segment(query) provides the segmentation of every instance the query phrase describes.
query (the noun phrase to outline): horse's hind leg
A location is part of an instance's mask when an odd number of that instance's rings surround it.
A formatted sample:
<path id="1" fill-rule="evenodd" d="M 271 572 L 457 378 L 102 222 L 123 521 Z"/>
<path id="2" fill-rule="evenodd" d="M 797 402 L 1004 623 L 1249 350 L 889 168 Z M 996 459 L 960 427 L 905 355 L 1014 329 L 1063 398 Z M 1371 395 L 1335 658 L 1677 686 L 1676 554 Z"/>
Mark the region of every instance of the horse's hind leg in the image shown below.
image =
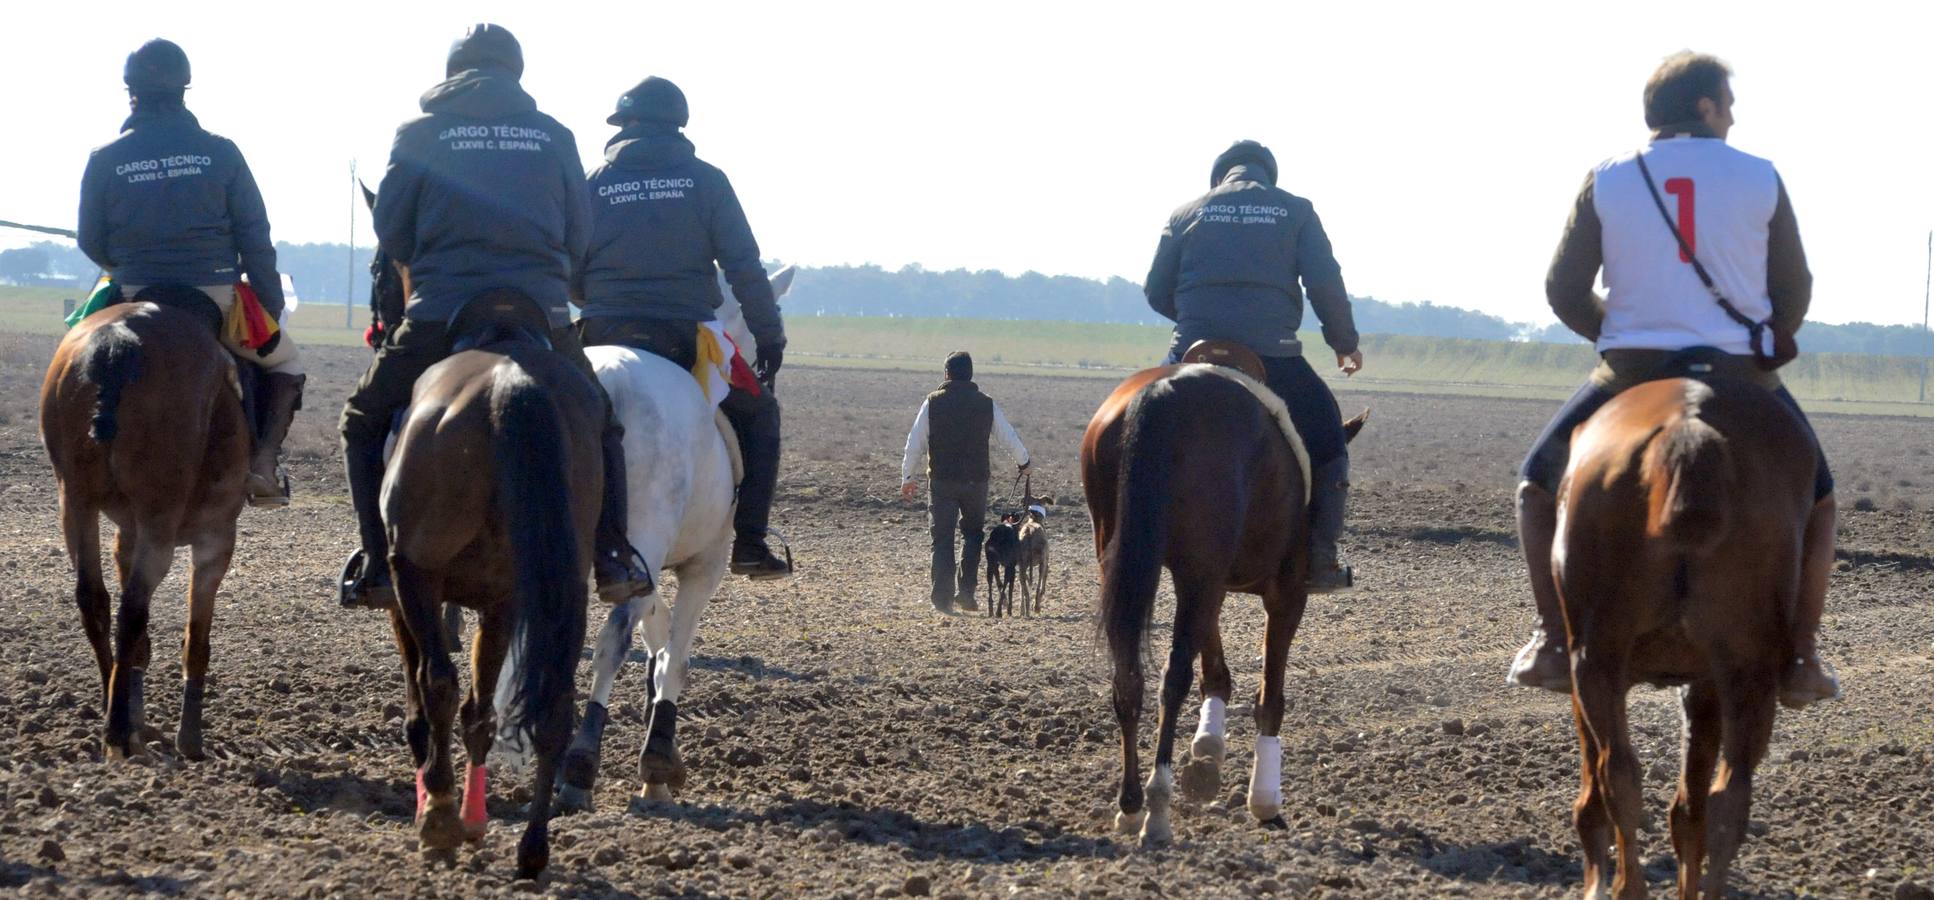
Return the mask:
<path id="1" fill-rule="evenodd" d="M 601 760 L 601 741 L 608 719 L 610 697 L 632 643 L 635 625 L 647 605 L 662 602 L 658 592 L 612 606 L 598 637 L 592 661 L 592 687 L 583 718 L 562 760 L 556 801 L 560 812 L 590 811 L 593 807 L 592 797 Z"/>
<path id="2" fill-rule="evenodd" d="M 193 543 L 189 611 L 185 629 L 183 655 L 184 677 L 181 714 L 175 741 L 176 750 L 182 757 L 192 760 L 204 759 L 202 708 L 209 657 L 209 642 L 217 592 L 231 562 L 235 545 L 235 525 L 231 520 Z"/>
<path id="3" fill-rule="evenodd" d="M 388 611 L 403 670 L 406 704 L 406 715 L 404 725 L 405 740 L 412 754 L 413 770 L 421 770 L 428 761 L 430 735 L 428 721 L 425 714 L 425 704 L 419 688 L 417 676 L 421 662 L 421 654 L 398 607 Z"/>
<path id="4" fill-rule="evenodd" d="M 1141 843 L 1145 847 L 1166 843 L 1173 836 L 1169 813 L 1175 790 L 1173 760 L 1175 723 L 1187 698 L 1198 648 L 1198 636 L 1213 628 L 1213 616 L 1220 608 L 1223 591 L 1220 578 L 1205 576 L 1198 572 L 1176 574 L 1176 614 L 1170 651 L 1163 673 L 1156 731 L 1157 742 L 1154 765 L 1147 785 L 1148 813 L 1141 832 Z"/>
<path id="5" fill-rule="evenodd" d="M 428 755 L 417 772 L 418 790 L 417 824 L 420 849 L 428 855 L 443 855 L 460 844 L 466 837 L 458 810 L 451 747 L 451 734 L 458 705 L 458 677 L 444 641 L 441 613 L 441 580 L 397 553 L 391 556 L 399 608 L 419 655 L 413 677 L 428 720 Z"/>
<path id="6" fill-rule="evenodd" d="M 1203 702 L 1197 728 L 1190 747 L 1190 762 L 1179 774 L 1183 795 L 1194 802 L 1208 802 L 1215 799 L 1220 789 L 1220 770 L 1226 754 L 1226 706 L 1232 691 L 1232 681 L 1222 648 L 1218 609 L 1208 628 L 1200 637 Z"/>
<path id="7" fill-rule="evenodd" d="M 1619 858 L 1612 891 L 1620 898 L 1643 896 L 1646 890 L 1645 875 L 1640 863 L 1637 831 L 1643 803 L 1637 759 L 1631 747 L 1625 700 L 1625 648 L 1587 645 L 1576 649 L 1573 678 L 1575 705 L 1584 720 L 1581 732 L 1588 728 L 1594 752 L 1589 760 L 1596 792 L 1610 818 Z"/>
<path id="8" fill-rule="evenodd" d="M 1122 775 L 1118 790 L 1118 813 L 1114 822 L 1119 833 L 1130 834 L 1139 832 L 1143 825 L 1145 800 L 1139 776 L 1138 729 L 1140 712 L 1145 688 L 1140 654 L 1127 647 L 1111 647 L 1114 665 L 1112 680 L 1112 699 L 1120 733 L 1120 747 L 1122 762 Z"/>
<path id="9" fill-rule="evenodd" d="M 1263 676 L 1254 713 L 1258 734 L 1248 800 L 1249 811 L 1257 821 L 1268 827 L 1283 827 L 1281 779 L 1281 724 L 1286 705 L 1285 692 L 1287 655 L 1307 605 L 1307 593 L 1300 575 L 1293 567 L 1273 580 L 1264 593 L 1266 619 Z"/>
<path id="10" fill-rule="evenodd" d="M 502 614 L 480 614 L 478 628 L 473 640 L 471 690 L 461 709 L 462 733 L 467 759 L 460 816 L 467 840 L 476 841 L 483 837 L 487 824 L 487 759 L 497 730 L 493 697 L 509 646 L 512 629 Z M 459 609 L 456 603 L 447 603 L 446 609 Z"/>
<path id="11" fill-rule="evenodd" d="M 63 533 L 69 557 L 76 574 L 75 601 L 79 611 L 83 629 L 94 655 L 100 678 L 103 707 L 109 703 L 114 661 L 112 638 L 112 597 L 105 583 L 102 568 L 99 517 L 99 511 L 75 495 L 78 491 L 63 482 L 60 493 L 60 509 Z"/>
<path id="12" fill-rule="evenodd" d="M 689 674 L 690 655 L 698 622 L 723 579 L 726 561 L 721 551 L 717 556 L 709 552 L 704 556 L 677 567 L 678 587 L 672 603 L 670 635 L 667 644 L 655 653 L 653 700 L 646 743 L 640 757 L 640 774 L 648 793 L 655 784 L 674 791 L 683 789 L 689 774 L 676 745 L 677 705 Z"/>
<path id="13" fill-rule="evenodd" d="M 1723 896 L 1730 865 L 1744 837 L 1750 811 L 1753 774 L 1769 743 L 1776 713 L 1776 671 L 1755 672 L 1750 670 L 1721 673 L 1720 704 L 1725 722 L 1723 745 L 1717 774 L 1709 800 L 1706 833 L 1708 864 L 1701 889 L 1710 897 Z"/>
<path id="14" fill-rule="evenodd" d="M 1719 701 L 1715 683 L 1708 679 L 1697 682 L 1686 689 L 1682 697 L 1685 727 L 1682 775 L 1670 811 L 1670 832 L 1678 863 L 1679 896 L 1684 900 L 1698 897 L 1702 868 L 1706 852 L 1707 802 L 1722 734 Z"/>
<path id="15" fill-rule="evenodd" d="M 1579 835 L 1585 862 L 1583 872 L 1587 897 L 1600 897 L 1609 880 L 1610 864 L 1608 849 L 1612 843 L 1608 806 L 1600 791 L 1597 773 L 1601 750 L 1600 745 L 1591 732 L 1581 708 L 1573 703 L 1574 719 L 1580 742 L 1580 791 L 1573 805 L 1573 824 Z"/>
<path id="16" fill-rule="evenodd" d="M 152 595 L 172 563 L 173 537 L 156 534 L 157 528 L 135 528 L 132 534 L 125 530 L 117 539 L 117 560 L 122 570 L 122 596 L 116 635 L 116 657 L 111 687 L 105 739 L 106 754 L 112 759 L 140 753 L 146 730 L 143 709 L 143 682 L 151 651 L 147 629 Z"/>
<path id="17" fill-rule="evenodd" d="M 533 797 L 529 807 L 529 821 L 518 847 L 518 870 L 520 878 L 533 879 L 548 866 L 549 854 L 548 822 L 552 814 L 554 790 L 561 757 L 571 736 L 572 702 L 568 693 L 550 709 L 532 710 L 533 741 L 537 759 L 532 787 Z"/>

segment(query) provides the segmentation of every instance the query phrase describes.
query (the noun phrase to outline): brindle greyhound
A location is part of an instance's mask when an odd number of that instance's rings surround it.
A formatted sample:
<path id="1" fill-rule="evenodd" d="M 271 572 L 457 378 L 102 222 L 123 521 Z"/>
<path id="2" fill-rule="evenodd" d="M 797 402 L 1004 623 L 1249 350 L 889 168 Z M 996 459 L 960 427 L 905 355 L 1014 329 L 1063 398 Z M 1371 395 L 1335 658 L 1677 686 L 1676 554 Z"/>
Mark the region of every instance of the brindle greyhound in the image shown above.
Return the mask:
<path id="1" fill-rule="evenodd" d="M 1754 769 L 1765 753 L 1775 719 L 1779 674 L 1790 653 L 1790 627 L 1801 585 L 1801 552 L 1813 499 L 1816 445 L 1799 419 L 1768 391 L 1742 381 L 1715 378 L 1708 383 L 1677 378 L 1643 384 L 1622 393 L 1578 429 L 1561 491 L 1553 563 L 1571 650 L 1573 709 L 1581 746 L 1581 789 L 1573 810 L 1585 858 L 1586 895 L 1600 896 L 1609 872 L 1608 847 L 1616 841 L 1617 869 L 1610 888 L 1618 897 L 1639 897 L 1647 890 L 1637 842 L 1643 788 L 1629 736 L 1625 697 L 1632 684 L 1681 685 L 1686 728 L 1683 770 L 1669 816 L 1681 897 L 1722 897 L 1728 870 L 1747 827 Z"/>
<path id="2" fill-rule="evenodd" d="M 77 580 L 75 597 L 100 673 L 107 712 L 103 751 L 111 759 L 144 752 L 143 676 L 151 658 L 147 626 L 151 596 L 170 568 L 176 546 L 192 547 L 188 618 L 184 642 L 183 708 L 175 743 L 177 752 L 192 760 L 203 756 L 202 706 L 215 597 L 233 555 L 250 441 L 231 356 L 216 340 L 220 315 L 204 297 L 205 310 L 137 302 L 115 305 L 92 315 L 67 333 L 54 355 L 42 388 L 40 430 L 58 481 L 62 531 Z M 103 513 L 118 526 L 115 554 L 121 593 L 119 624 L 110 647 L 110 595 L 101 571 L 99 517 Z M 166 288 L 151 288 L 136 300 L 166 296 Z"/>
<path id="3" fill-rule="evenodd" d="M 1307 474 L 1297 453 L 1256 393 L 1261 384 L 1208 366 L 1186 365 L 1152 368 L 1128 377 L 1102 405 L 1087 427 L 1082 449 L 1083 479 L 1103 575 L 1097 623 L 1112 655 L 1114 708 L 1121 729 L 1122 777 L 1116 826 L 1126 834 L 1139 830 L 1144 847 L 1169 840 L 1174 727 L 1190 683 L 1192 662 L 1200 654 L 1203 676 L 1203 720 L 1191 750 L 1200 771 L 1195 785 L 1212 794 L 1217 788 L 1223 752 L 1223 709 L 1232 691 L 1218 621 L 1225 594 L 1230 590 L 1261 595 L 1267 615 L 1264 674 L 1255 713 L 1259 734 L 1248 808 L 1259 822 L 1281 826 L 1280 740 L 1286 655 L 1307 601 Z M 1145 789 L 1139 781 L 1137 727 L 1143 692 L 1144 637 L 1150 625 L 1160 569 L 1168 566 L 1176 591 L 1176 618 L 1161 690 L 1155 769 Z M 1350 438 L 1363 426 L 1361 415 L 1344 426 Z"/>

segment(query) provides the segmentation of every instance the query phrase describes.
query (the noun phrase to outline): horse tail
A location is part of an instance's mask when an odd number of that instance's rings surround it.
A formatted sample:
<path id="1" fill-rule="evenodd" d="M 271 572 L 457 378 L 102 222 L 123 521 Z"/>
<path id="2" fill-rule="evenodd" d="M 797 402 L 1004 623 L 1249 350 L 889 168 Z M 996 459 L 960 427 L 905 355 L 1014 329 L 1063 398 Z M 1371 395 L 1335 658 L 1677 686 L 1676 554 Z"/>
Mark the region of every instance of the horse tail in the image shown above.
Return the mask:
<path id="1" fill-rule="evenodd" d="M 1666 425 L 1651 441 L 1643 465 L 1651 486 L 1647 531 L 1650 536 L 1661 537 L 1680 550 L 1697 555 L 1712 551 L 1726 534 L 1730 523 L 1733 470 L 1731 455 L 1723 436 L 1693 411 Z"/>
<path id="2" fill-rule="evenodd" d="M 1131 401 L 1124 416 L 1114 538 L 1106 551 L 1098 621 L 1116 661 L 1131 659 L 1144 654 L 1144 640 L 1151 623 L 1158 584 L 1166 549 L 1171 473 L 1181 407 L 1173 384 L 1165 380 L 1152 383 Z"/>
<path id="3" fill-rule="evenodd" d="M 114 324 L 99 329 L 91 336 L 83 371 L 86 380 L 96 385 L 98 391 L 95 411 L 91 419 L 90 438 L 104 444 L 110 442 L 118 433 L 118 409 L 124 390 L 138 377 L 140 365 L 140 340 L 125 326 Z"/>
<path id="4" fill-rule="evenodd" d="M 516 632 L 524 673 L 511 698 L 504 728 L 531 731 L 544 717 L 569 713 L 575 673 L 586 630 L 587 577 L 580 567 L 579 543 L 572 517 L 563 428 L 548 392 L 520 372 L 500 381 L 492 399 L 496 427 L 493 447 L 499 494 L 512 553 Z"/>

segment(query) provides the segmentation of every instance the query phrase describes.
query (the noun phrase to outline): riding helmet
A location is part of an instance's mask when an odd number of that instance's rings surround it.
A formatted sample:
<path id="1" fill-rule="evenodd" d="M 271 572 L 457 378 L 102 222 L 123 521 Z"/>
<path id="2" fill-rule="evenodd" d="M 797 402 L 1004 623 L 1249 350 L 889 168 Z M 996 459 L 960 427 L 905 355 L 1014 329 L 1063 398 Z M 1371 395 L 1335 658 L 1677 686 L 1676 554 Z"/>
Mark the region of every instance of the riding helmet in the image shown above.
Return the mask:
<path id="1" fill-rule="evenodd" d="M 1238 165 L 1247 164 L 1260 165 L 1264 171 L 1269 185 L 1275 185 L 1278 173 L 1276 161 L 1271 151 L 1265 146 L 1254 140 L 1239 140 L 1216 158 L 1212 168 L 1210 187 L 1219 186 L 1231 169 Z"/>
<path id="2" fill-rule="evenodd" d="M 165 39 L 156 38 L 145 43 L 127 57 L 124 70 L 124 83 L 130 91 L 178 91 L 186 88 L 190 82 L 191 72 L 188 57 L 178 45 Z"/>
<path id="3" fill-rule="evenodd" d="M 619 97 L 615 112 L 607 120 L 608 124 L 621 126 L 630 121 L 666 123 L 678 128 L 686 127 L 689 117 L 687 102 L 681 90 L 669 80 L 651 75 Z"/>
<path id="4" fill-rule="evenodd" d="M 514 78 L 521 78 L 524 66 L 520 44 L 507 28 L 493 24 L 481 23 L 470 26 L 463 35 L 452 43 L 446 65 L 446 78 L 471 69 L 493 68 L 506 71 Z"/>

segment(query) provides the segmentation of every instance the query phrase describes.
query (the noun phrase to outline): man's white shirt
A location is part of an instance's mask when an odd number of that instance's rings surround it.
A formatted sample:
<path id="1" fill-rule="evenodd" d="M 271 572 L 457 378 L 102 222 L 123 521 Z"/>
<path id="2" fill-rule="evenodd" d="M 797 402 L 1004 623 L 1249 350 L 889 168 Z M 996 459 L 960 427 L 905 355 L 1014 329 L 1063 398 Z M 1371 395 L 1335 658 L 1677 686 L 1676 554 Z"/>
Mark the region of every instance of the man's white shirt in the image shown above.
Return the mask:
<path id="1" fill-rule="evenodd" d="M 902 470 L 902 484 L 912 481 L 924 462 L 928 453 L 928 443 L 930 424 L 928 403 L 923 401 L 907 439 L 903 453 Z M 1026 448 L 1005 416 L 999 404 L 991 399 L 993 417 L 993 434 L 1018 465 L 1027 466 L 1031 458 Z"/>

